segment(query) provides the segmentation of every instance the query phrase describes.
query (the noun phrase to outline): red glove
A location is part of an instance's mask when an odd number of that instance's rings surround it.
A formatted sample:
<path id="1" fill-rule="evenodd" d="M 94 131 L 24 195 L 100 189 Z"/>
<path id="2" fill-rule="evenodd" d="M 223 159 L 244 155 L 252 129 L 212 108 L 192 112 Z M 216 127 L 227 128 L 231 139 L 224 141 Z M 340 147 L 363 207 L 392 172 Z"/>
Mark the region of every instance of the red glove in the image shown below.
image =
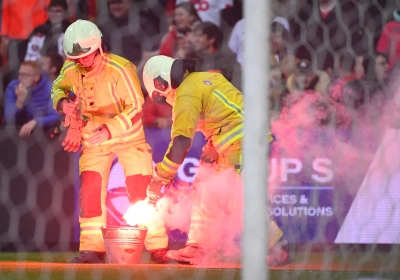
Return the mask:
<path id="1" fill-rule="evenodd" d="M 79 150 L 81 142 L 81 132 L 80 130 L 82 126 L 82 121 L 81 119 L 77 120 L 73 117 L 69 117 L 69 121 L 70 125 L 68 129 L 67 134 L 63 142 L 62 143 L 62 147 L 63 145 L 65 151 L 71 152 L 75 152 Z M 68 118 L 68 116 L 65 117 Z"/>

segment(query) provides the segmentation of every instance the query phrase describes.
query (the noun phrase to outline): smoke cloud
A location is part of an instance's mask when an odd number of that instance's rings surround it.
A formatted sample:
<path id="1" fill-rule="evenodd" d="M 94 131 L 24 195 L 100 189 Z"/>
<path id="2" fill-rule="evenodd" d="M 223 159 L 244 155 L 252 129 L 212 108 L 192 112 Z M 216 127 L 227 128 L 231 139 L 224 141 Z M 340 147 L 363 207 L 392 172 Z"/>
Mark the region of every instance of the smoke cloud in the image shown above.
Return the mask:
<path id="1" fill-rule="evenodd" d="M 198 244 L 205 253 L 202 264 L 235 262 L 236 263 L 240 262 L 240 240 L 243 227 L 242 219 L 243 205 L 243 186 L 241 177 L 232 169 L 228 169 L 216 170 L 215 165 L 203 165 L 199 168 L 192 190 L 185 187 L 174 186 L 166 190 L 166 196 L 157 202 L 157 210 L 159 214 L 165 221 L 167 227 L 173 230 L 176 229 L 189 234 L 192 212 L 197 213 L 193 216 L 192 225 L 198 229 L 193 232 Z"/>
<path id="2" fill-rule="evenodd" d="M 271 157 L 279 160 L 283 158 L 292 158 L 299 159 L 304 164 L 302 174 L 311 174 L 313 160 L 317 158 L 326 158 L 331 160 L 334 177 L 333 184 L 344 186 L 349 193 L 356 194 L 366 171 L 386 129 L 393 123 L 393 104 L 390 92 L 392 87 L 387 87 L 380 93 L 375 95 L 375 99 L 363 95 L 363 103 L 357 105 L 358 100 L 354 101 L 351 97 L 353 89 L 349 90 L 343 89 L 340 95 L 344 97 L 344 101 L 340 103 L 314 92 L 304 92 L 291 95 L 286 99 L 286 104 L 277 120 L 272 120 L 271 129 L 276 139 L 272 146 Z M 296 185 L 319 185 L 319 182 L 299 176 L 290 175 L 284 183 L 281 176 L 272 176 L 271 183 L 276 186 L 281 184 Z M 275 171 L 271 170 L 279 175 L 282 170 Z M 363 89 L 365 95 L 367 90 Z M 278 165 L 277 169 L 283 167 Z"/>
<path id="3" fill-rule="evenodd" d="M 270 194 L 274 192 L 277 186 L 284 185 L 299 186 L 303 185 L 316 186 L 329 183 L 336 189 L 340 189 L 354 196 L 359 188 L 375 152 L 378 147 L 386 129 L 396 123 L 399 115 L 394 110 L 392 94 L 400 100 L 400 93 L 397 93 L 398 84 L 392 83 L 380 104 L 375 101 L 366 102 L 356 108 L 333 101 L 326 97 L 313 92 L 298 93 L 289 97 L 278 119 L 271 121 L 271 130 L 276 140 L 271 144 L 270 159 Z M 188 233 L 190 229 L 201 224 L 197 238 L 198 244 L 206 253 L 204 263 L 240 262 L 241 242 L 243 227 L 242 217 L 244 192 L 242 178 L 233 170 L 216 170 L 214 165 L 201 165 L 193 186 L 193 190 L 189 187 L 176 185 L 166 190 L 166 196 L 158 201 L 156 208 L 158 217 L 164 220 L 168 228 Z M 326 158 L 330 161 L 321 161 L 318 170 L 313 162 L 317 158 Z M 301 172 L 297 172 L 296 159 L 302 162 Z M 321 171 L 327 169 L 334 171 L 330 175 Z M 305 177 L 301 174 L 312 174 L 316 176 Z M 339 198 L 334 203 L 342 203 Z M 192 216 L 193 212 L 201 214 Z"/>

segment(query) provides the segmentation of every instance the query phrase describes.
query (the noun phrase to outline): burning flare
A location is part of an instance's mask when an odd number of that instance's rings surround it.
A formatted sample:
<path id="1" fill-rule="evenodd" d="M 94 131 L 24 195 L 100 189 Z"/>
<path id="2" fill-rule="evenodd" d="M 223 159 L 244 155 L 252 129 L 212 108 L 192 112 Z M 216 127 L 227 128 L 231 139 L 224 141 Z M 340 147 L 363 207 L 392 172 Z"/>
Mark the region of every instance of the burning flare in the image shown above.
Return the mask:
<path id="1" fill-rule="evenodd" d="M 131 225 L 132 226 L 142 225 L 146 225 L 153 222 L 153 223 L 160 219 L 160 215 L 157 211 L 154 205 L 149 203 L 148 200 L 144 200 L 136 203 L 129 207 L 127 211 L 123 216 L 123 217 L 127 224 Z"/>

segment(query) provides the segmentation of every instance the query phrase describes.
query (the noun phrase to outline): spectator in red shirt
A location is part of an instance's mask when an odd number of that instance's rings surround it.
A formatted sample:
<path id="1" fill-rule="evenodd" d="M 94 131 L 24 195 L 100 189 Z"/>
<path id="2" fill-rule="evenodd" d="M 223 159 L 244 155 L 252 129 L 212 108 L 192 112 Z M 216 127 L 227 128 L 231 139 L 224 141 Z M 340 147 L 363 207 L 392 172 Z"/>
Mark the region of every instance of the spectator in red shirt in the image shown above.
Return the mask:
<path id="1" fill-rule="evenodd" d="M 47 7 L 50 1 L 51 0 L 27 0 L 21 1 L 3 0 L 1 5 L 2 13 L 0 34 L 2 38 L 0 49 L 0 55 L 9 57 L 8 58 L 9 67 L 12 72 L 12 76 L 9 78 L 13 79 L 17 77 L 17 73 L 26 53 L 27 44 L 27 40 L 26 40 L 35 27 L 45 23 L 48 18 Z"/>
<path id="2" fill-rule="evenodd" d="M 338 67 L 337 72 L 339 77 L 332 81 L 329 91 L 329 97 L 335 101 L 342 104 L 345 102 L 344 91 L 344 87 L 350 82 L 361 77 L 355 73 L 356 66 L 356 57 L 354 53 L 350 53 L 346 50 L 342 50 L 339 56 Z"/>
<path id="3" fill-rule="evenodd" d="M 185 2 L 176 6 L 174 11 L 173 22 L 168 33 L 167 33 L 163 39 L 159 50 L 159 54 L 171 57 L 175 57 L 174 56 L 176 49 L 176 44 L 177 38 L 180 33 L 185 35 L 189 31 L 191 31 L 194 24 L 200 21 L 200 19 L 194 6 L 189 2 Z"/>
<path id="4" fill-rule="evenodd" d="M 384 26 L 375 51 L 385 54 L 389 57 L 389 64 L 391 69 L 396 63 L 400 61 L 400 9 L 393 11 L 394 20 L 390 21 L 386 24 Z"/>

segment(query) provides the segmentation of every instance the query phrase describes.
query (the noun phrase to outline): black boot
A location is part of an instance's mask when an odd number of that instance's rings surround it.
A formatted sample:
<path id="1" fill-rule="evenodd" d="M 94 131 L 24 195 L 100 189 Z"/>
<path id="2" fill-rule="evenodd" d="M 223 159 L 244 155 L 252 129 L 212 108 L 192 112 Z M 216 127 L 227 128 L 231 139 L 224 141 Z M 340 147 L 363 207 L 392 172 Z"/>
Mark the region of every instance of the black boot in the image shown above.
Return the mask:
<path id="1" fill-rule="evenodd" d="M 196 265 L 201 263 L 204 257 L 205 253 L 203 249 L 197 246 L 191 245 L 186 245 L 185 247 L 178 250 L 172 250 L 168 251 L 167 256 L 167 257 L 175 260 L 182 264 L 187 264 Z"/>
<path id="2" fill-rule="evenodd" d="M 74 257 L 71 261 L 71 263 L 90 263 L 94 264 L 99 263 L 105 263 L 105 252 L 85 251 L 80 251 L 80 256 L 78 256 Z"/>
<path id="3" fill-rule="evenodd" d="M 178 262 L 174 260 L 167 257 L 166 254 L 169 251 L 166 249 L 159 249 L 159 250 L 151 252 L 151 261 L 152 261 L 157 264 L 169 264 L 176 263 Z"/>

